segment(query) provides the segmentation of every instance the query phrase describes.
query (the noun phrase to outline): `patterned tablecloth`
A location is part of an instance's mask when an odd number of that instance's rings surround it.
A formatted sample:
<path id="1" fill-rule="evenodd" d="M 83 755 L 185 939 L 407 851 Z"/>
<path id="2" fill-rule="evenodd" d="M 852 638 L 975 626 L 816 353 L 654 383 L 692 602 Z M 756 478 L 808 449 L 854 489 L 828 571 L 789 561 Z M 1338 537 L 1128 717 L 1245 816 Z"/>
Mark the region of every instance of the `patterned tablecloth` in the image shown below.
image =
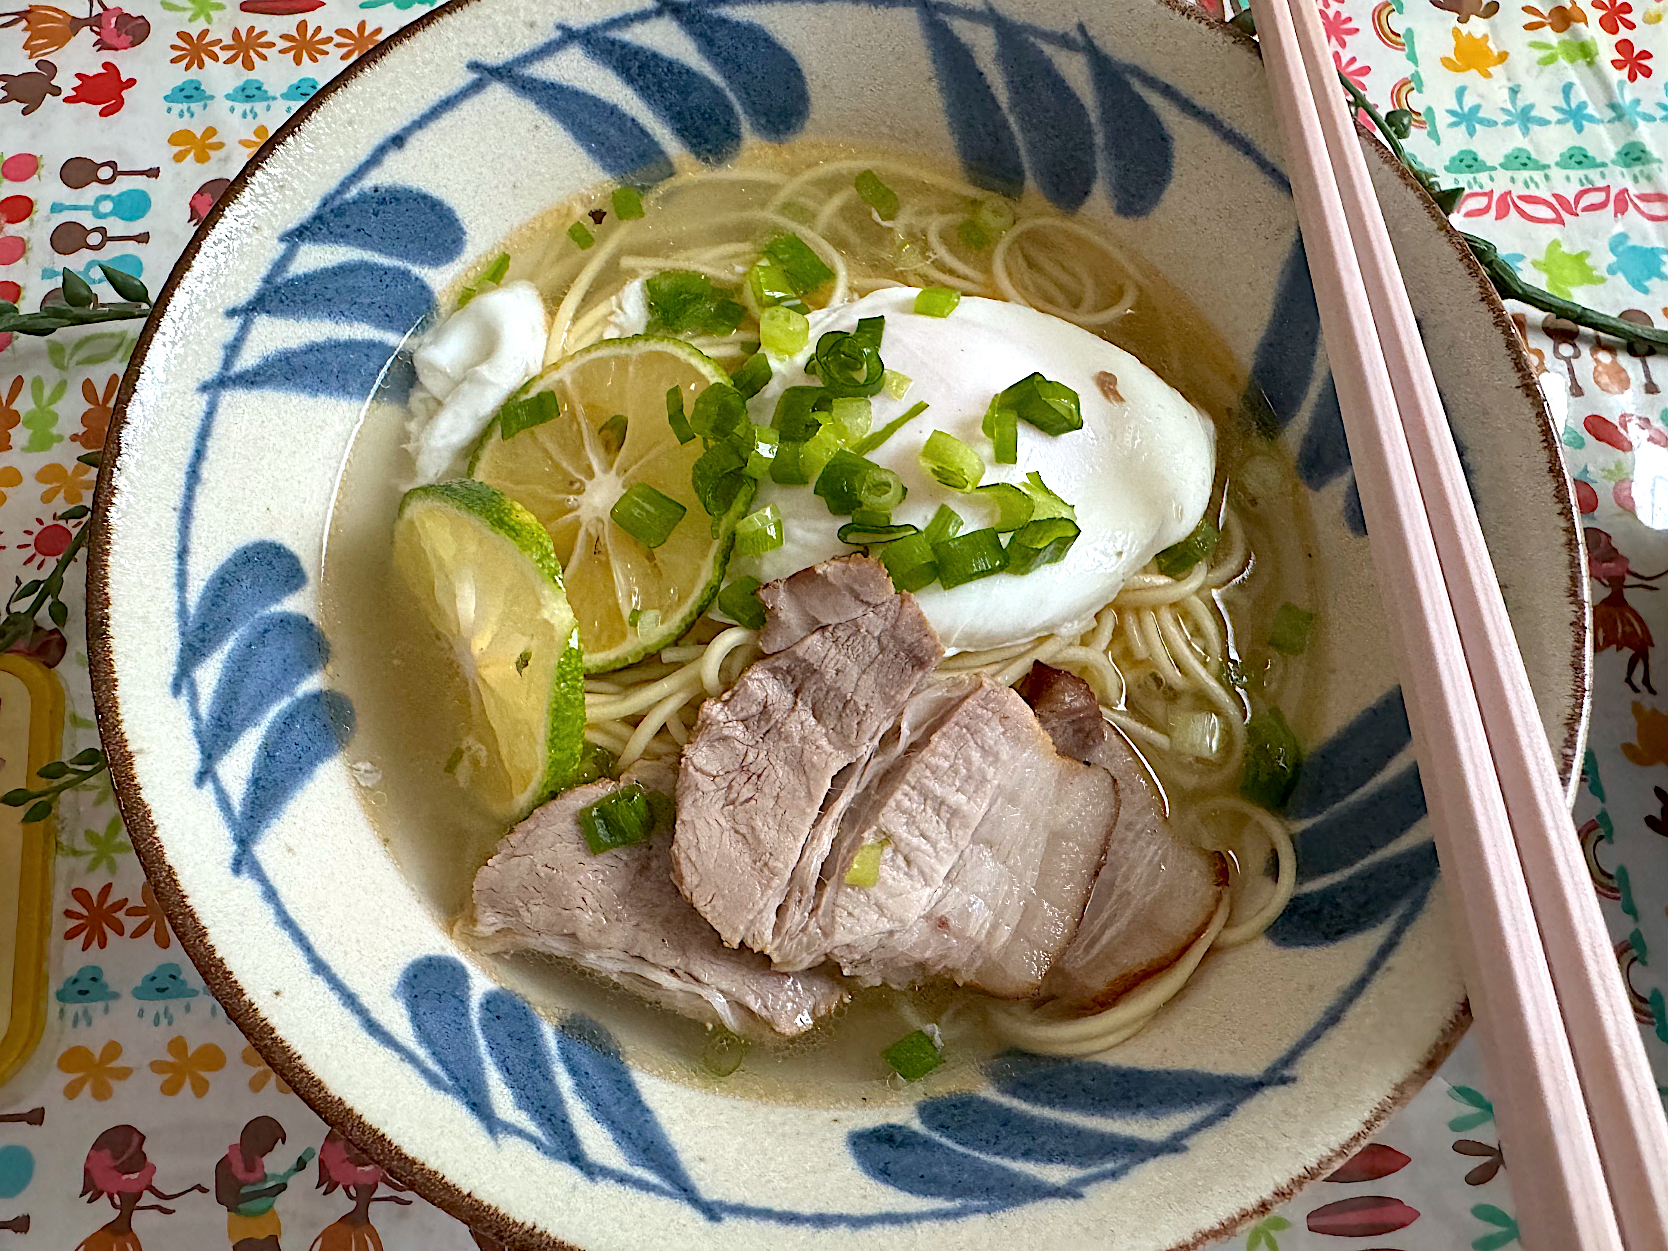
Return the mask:
<path id="1" fill-rule="evenodd" d="M 106 788 L 68 794 L 59 819 L 47 1030 L 31 1061 L 0 1093 L 0 1247 L 203 1250 L 224 1244 L 229 1228 L 213 1186 L 249 1121 L 272 1117 L 288 1137 L 273 1162 L 322 1146 L 332 1167 L 299 1172 L 275 1206 L 283 1247 L 464 1251 L 474 1243 L 462 1225 L 353 1163 L 218 1010 L 164 924 Z M 110 262 L 158 287 L 194 228 L 244 160 L 329 77 L 428 6 L 425 0 L 132 0 L 82 16 L 75 0 L 0 13 L 0 297 L 32 308 L 70 266 L 99 286 L 91 263 Z M 1381 106 L 1415 109 L 1412 154 L 1466 193 L 1455 219 L 1495 243 L 1527 280 L 1595 307 L 1668 325 L 1668 0 L 1571 0 L 1542 7 L 1505 0 L 1318 0 L 1337 64 Z M 1634 1006 L 1660 1079 L 1668 1080 L 1668 726 L 1668 673 L 1651 674 L 1653 631 L 1665 629 L 1662 571 L 1668 570 L 1668 363 L 1518 308 L 1515 317 L 1547 379 L 1587 531 L 1597 649 L 1594 720 L 1576 817 Z M 1506 1248 L 1519 1236 L 1485 1080 L 1470 1044 L 1346 1166 L 1227 1244 L 1248 1251 L 1308 1251 L 1366 1245 L 1398 1251 Z M 60 514 L 89 500 L 94 472 L 75 458 L 101 446 L 134 330 L 122 325 L 0 344 L 0 576 L 30 578 L 64 551 L 78 522 Z M 147 1201 L 127 1239 L 100 1231 L 112 1212 L 82 1173 L 132 1149 L 136 1130 L 168 1202 Z M 56 639 L 36 640 L 67 691 L 63 756 L 97 744 L 79 613 Z"/>

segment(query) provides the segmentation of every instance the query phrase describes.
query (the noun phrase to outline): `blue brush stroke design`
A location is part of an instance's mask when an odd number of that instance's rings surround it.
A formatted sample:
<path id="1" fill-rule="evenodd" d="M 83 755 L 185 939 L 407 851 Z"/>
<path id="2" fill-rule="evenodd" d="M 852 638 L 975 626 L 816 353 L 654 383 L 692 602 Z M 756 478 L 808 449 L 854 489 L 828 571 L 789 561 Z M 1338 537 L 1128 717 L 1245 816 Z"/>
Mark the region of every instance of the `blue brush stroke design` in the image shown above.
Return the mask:
<path id="1" fill-rule="evenodd" d="M 207 582 L 182 625 L 179 653 L 171 692 L 180 695 L 184 678 L 257 615 L 304 587 L 307 580 L 298 557 L 287 547 L 272 540 L 259 540 L 240 547 L 226 557 Z"/>
<path id="2" fill-rule="evenodd" d="M 557 1053 L 586 1111 L 609 1135 L 628 1161 L 658 1176 L 689 1203 L 712 1219 L 718 1218 L 686 1172 L 652 1109 L 643 1099 L 630 1070 L 621 1058 L 616 1042 L 604 1027 L 587 1017 L 575 1013 L 564 1020 L 557 1032 Z"/>
<path id="3" fill-rule="evenodd" d="M 590 31 L 581 31 L 578 36 L 586 53 L 623 80 L 655 115 L 699 161 L 716 165 L 733 157 L 740 149 L 743 137 L 740 117 L 727 94 L 703 74 L 683 62 L 648 47 Z"/>
<path id="4" fill-rule="evenodd" d="M 1125 1067 L 1084 1060 L 1057 1060 L 1013 1051 L 997 1057 L 986 1066 L 987 1075 L 998 1091 L 1016 1101 L 1056 1111 L 1103 1117 L 1157 1117 L 1246 1097 L 1267 1087 L 1269 1080 L 1261 1077 L 1182 1069 L 1169 1070 Z"/>
<path id="5" fill-rule="evenodd" d="M 1355 535 L 1365 537 L 1368 533 L 1357 481 L 1352 477 L 1346 489 L 1343 507 L 1343 517 L 1347 528 Z"/>
<path id="6" fill-rule="evenodd" d="M 456 260 L 464 250 L 467 236 L 461 221 L 449 205 L 428 192 L 408 186 L 390 185 L 367 188 L 346 198 L 326 203 L 300 224 L 279 236 L 283 242 L 335 245 L 363 251 L 420 266 L 441 266 Z"/>
<path id="7" fill-rule="evenodd" d="M 918 0 L 916 7 L 922 36 L 928 47 L 935 77 L 944 102 L 945 117 L 965 178 L 974 185 L 1016 198 L 1024 190 L 1025 174 L 1019 144 L 1004 111 L 970 48 L 956 35 L 929 0 Z"/>
<path id="8" fill-rule="evenodd" d="M 1015 118 L 1033 181 L 1053 205 L 1067 212 L 1075 212 L 1088 197 L 1097 175 L 1094 136 L 1087 110 L 1046 52 L 1037 46 L 1020 27 L 993 10 L 997 60 L 1004 82 L 1010 111 Z"/>
<path id="9" fill-rule="evenodd" d="M 335 756 L 355 730 L 355 715 L 349 699 L 335 691 L 314 691 L 290 701 L 273 717 L 260 743 L 234 823 L 236 850 L 232 862 L 233 871 L 238 873 L 254 844 L 321 764 Z"/>
<path id="10" fill-rule="evenodd" d="M 363 325 L 402 337 L 434 311 L 436 300 L 430 287 L 411 270 L 403 266 L 367 261 L 351 261 L 302 273 L 262 290 L 246 304 L 228 311 L 228 317 L 250 313 L 291 320 L 317 320 Z"/>
<path id="11" fill-rule="evenodd" d="M 470 1113 L 496 1138 L 492 1101 L 480 1045 L 471 1013 L 470 977 L 463 963 L 455 957 L 435 955 L 418 958 L 405 967 L 394 990 L 420 1045 L 446 1077 L 453 1093 Z"/>
<path id="12" fill-rule="evenodd" d="M 644 188 L 670 177 L 674 171 L 669 157 L 651 134 L 638 120 L 616 105 L 590 93 L 551 80 L 527 75 L 514 68 L 469 62 L 470 70 L 493 80 L 533 105 L 566 131 L 578 146 L 612 179 Z"/>
<path id="13" fill-rule="evenodd" d="M 1298 414 L 1310 385 L 1320 339 L 1320 322 L 1303 244 L 1300 237 L 1295 239 L 1281 271 L 1273 307 L 1253 359 L 1250 385 L 1263 393 L 1282 431 Z"/>
<path id="14" fill-rule="evenodd" d="M 926 1100 L 916 1106 L 916 1113 L 924 1127 L 953 1144 L 974 1153 L 1018 1161 L 1085 1168 L 1119 1160 L 1144 1159 L 1176 1149 L 1148 1139 L 1094 1129 L 1034 1114 L 979 1095 L 957 1094 Z"/>
<path id="15" fill-rule="evenodd" d="M 1396 913 L 1407 900 L 1423 897 L 1439 874 L 1434 844 L 1426 842 L 1407 851 L 1377 861 L 1334 884 L 1317 890 L 1298 893 L 1265 934 L 1269 940 L 1281 947 L 1308 947 L 1328 945 L 1369 931 Z"/>
<path id="16" fill-rule="evenodd" d="M 1080 1198 L 1081 1189 L 1053 1184 L 1026 1173 L 984 1160 L 904 1125 L 886 1124 L 848 1134 L 848 1147 L 855 1163 L 864 1173 L 882 1184 L 922 1197 L 983 1200 L 993 1205 L 1005 1206 L 1053 1198 Z"/>
<path id="17" fill-rule="evenodd" d="M 1307 756 L 1302 772 L 1287 807 L 1287 816 L 1295 820 L 1315 816 L 1360 790 L 1411 744 L 1411 731 L 1399 685 L 1386 692 Z"/>
<path id="18" fill-rule="evenodd" d="M 222 664 L 199 741 L 202 761 L 196 778 L 199 783 L 232 746 L 277 704 L 295 691 L 306 679 L 323 668 L 329 654 L 328 643 L 319 628 L 302 615 L 291 612 L 268 612 L 259 617 L 235 638 Z"/>
<path id="19" fill-rule="evenodd" d="M 1115 212 L 1125 218 L 1147 217 L 1161 201 L 1173 178 L 1174 142 L 1169 131 L 1147 100 L 1133 87 L 1123 70 L 1092 41 L 1085 26 L 1079 24 L 1098 110 L 1108 187 Z"/>
<path id="20" fill-rule="evenodd" d="M 1412 765 L 1370 792 L 1354 796 L 1302 830 L 1294 839 L 1297 864 L 1297 882 L 1301 885 L 1352 867 L 1391 844 L 1425 816 L 1426 805 L 1417 765 Z"/>
<path id="21" fill-rule="evenodd" d="M 671 0 L 662 0 L 663 7 L 723 80 L 752 128 L 767 141 L 781 142 L 798 135 L 810 117 L 810 97 L 805 75 L 797 59 L 763 26 L 756 22 L 725 16 L 709 5 L 693 5 Z"/>
<path id="22" fill-rule="evenodd" d="M 569 1163 L 588 1177 L 596 1173 L 580 1142 L 567 1111 L 566 1102 L 556 1082 L 553 1057 L 541 1021 L 524 1001 L 500 987 L 484 994 L 478 1008 L 479 1027 L 488 1052 L 519 1110 L 534 1124 L 540 1134 L 546 1154 Z"/>
<path id="23" fill-rule="evenodd" d="M 380 389 L 390 402 L 403 403 L 415 381 L 407 358 L 398 355 L 398 344 L 389 341 L 369 339 L 338 339 L 313 342 L 299 347 L 274 351 L 250 366 L 203 383 L 204 390 L 271 391 L 359 401 Z"/>
<path id="24" fill-rule="evenodd" d="M 1350 469 L 1350 457 L 1334 379 L 1329 372 L 1322 384 L 1301 442 L 1295 465 L 1299 477 L 1310 490 L 1319 490 Z"/>

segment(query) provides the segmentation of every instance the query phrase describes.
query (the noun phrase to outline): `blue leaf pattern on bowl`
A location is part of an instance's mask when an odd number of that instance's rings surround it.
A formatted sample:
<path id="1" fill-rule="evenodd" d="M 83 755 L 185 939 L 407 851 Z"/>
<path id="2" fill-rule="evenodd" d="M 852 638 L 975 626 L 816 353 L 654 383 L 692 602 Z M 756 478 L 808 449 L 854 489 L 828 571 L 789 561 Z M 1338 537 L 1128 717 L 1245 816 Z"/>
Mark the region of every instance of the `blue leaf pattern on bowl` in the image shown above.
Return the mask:
<path id="1" fill-rule="evenodd" d="M 987 1067 L 987 1073 L 998 1092 L 1020 1102 L 1057 1111 L 1104 1117 L 1158 1117 L 1217 1104 L 1227 1099 L 1244 1098 L 1265 1088 L 1270 1083 L 1263 1077 L 1180 1069 L 1148 1069 L 1112 1065 L 1088 1060 L 1057 1060 L 1020 1053 L 1010 1053 L 996 1058 Z"/>
<path id="2" fill-rule="evenodd" d="M 1408 901 L 1423 900 L 1439 873 L 1434 844 L 1427 842 L 1379 861 L 1323 889 L 1298 893 L 1266 933 L 1269 940 L 1280 946 L 1297 947 L 1326 945 L 1369 931 L 1391 917 Z"/>
<path id="3" fill-rule="evenodd" d="M 966 179 L 972 184 L 1006 195 L 1017 196 L 1025 186 L 1025 174 L 1018 141 L 1002 107 L 971 49 L 951 28 L 933 5 L 923 0 L 918 5 L 919 22 L 943 100 L 946 120 Z"/>
<path id="4" fill-rule="evenodd" d="M 567 1111 L 566 1101 L 555 1079 L 554 1061 L 541 1021 L 527 1004 L 504 989 L 494 989 L 483 996 L 479 1008 L 479 1026 L 488 1052 L 515 1103 L 537 1129 L 545 1153 L 570 1164 L 589 1177 L 595 1173 L 580 1142 Z"/>
<path id="5" fill-rule="evenodd" d="M 198 782 L 245 733 L 259 724 L 272 708 L 295 691 L 305 680 L 322 669 L 329 655 L 328 645 L 320 629 L 304 616 L 291 612 L 269 612 L 258 618 L 235 639 L 220 670 L 200 739 L 202 759 L 198 775 Z"/>
<path id="6" fill-rule="evenodd" d="M 1119 1160 L 1144 1159 L 1179 1148 L 1138 1137 L 1086 1127 L 1051 1117 L 1040 1116 L 979 1095 L 959 1094 L 924 1100 L 915 1109 L 923 1126 L 951 1143 L 978 1154 L 1018 1161 L 1085 1168 Z"/>
<path id="7" fill-rule="evenodd" d="M 214 653 L 229 638 L 260 613 L 299 590 L 307 583 L 298 557 L 281 544 L 266 539 L 247 544 L 229 555 L 205 584 L 182 630 L 178 662 L 171 689 L 179 695 L 185 678 Z"/>
<path id="8" fill-rule="evenodd" d="M 992 1206 L 1008 1206 L 1040 1200 L 1081 1197 L 1081 1190 L 1050 1183 L 1033 1175 L 985 1160 L 904 1125 L 887 1124 L 850 1133 L 847 1141 L 854 1161 L 865 1174 L 888 1186 L 921 1197 L 959 1199 L 980 1198 Z"/>
<path id="9" fill-rule="evenodd" d="M 1320 341 L 1320 322 L 1302 239 L 1295 237 L 1279 280 L 1274 304 L 1251 365 L 1251 385 L 1261 391 L 1281 431 L 1296 418 L 1308 393 Z"/>
<path id="10" fill-rule="evenodd" d="M 355 729 L 355 716 L 350 702 L 338 692 L 317 690 L 291 700 L 274 716 L 260 742 L 238 811 L 236 824 L 238 852 L 233 859 L 234 872 L 259 836 L 274 822 L 321 764 L 338 754 Z"/>
<path id="11" fill-rule="evenodd" d="M 726 16 L 709 7 L 664 0 L 663 6 L 729 88 L 750 125 L 764 139 L 778 143 L 793 137 L 802 130 L 810 116 L 809 89 L 802 69 L 794 55 L 757 22 Z"/>
<path id="12" fill-rule="evenodd" d="M 577 36 L 586 53 L 617 75 L 698 160 L 715 165 L 727 161 L 739 151 L 743 137 L 741 119 L 727 93 L 710 79 L 681 61 L 650 48 L 593 31 L 580 31 Z"/>
<path id="13" fill-rule="evenodd" d="M 1078 26 L 1079 35 L 1084 45 L 1099 117 L 1108 187 L 1114 209 L 1120 216 L 1135 218 L 1145 217 L 1157 207 L 1173 177 L 1174 140 L 1151 104 L 1136 90 L 1121 69 L 1093 42 L 1084 26 Z"/>
<path id="14" fill-rule="evenodd" d="M 234 371 L 204 385 L 206 389 L 272 391 L 350 400 L 363 398 L 380 389 L 391 402 L 403 402 L 415 380 L 407 363 L 395 359 L 396 344 L 383 340 L 339 338 L 272 352 L 245 369 Z"/>
<path id="15" fill-rule="evenodd" d="M 464 227 L 453 209 L 438 197 L 414 187 L 397 186 L 375 186 L 321 207 L 315 213 L 280 237 L 287 242 L 333 245 L 365 251 L 418 266 L 437 266 L 450 263 L 462 254 L 466 239 Z"/>
<path id="16" fill-rule="evenodd" d="M 455 1097 L 491 1131 L 493 1127 L 492 1104 L 479 1037 L 472 1017 L 469 975 L 462 963 L 453 957 L 427 956 L 413 962 L 403 971 L 394 994 L 404 1008 L 416 1039 L 449 1082 Z"/>
<path id="17" fill-rule="evenodd" d="M 401 337 L 433 313 L 436 300 L 430 287 L 408 267 L 368 261 L 352 261 L 306 272 L 264 288 L 251 302 L 228 311 L 228 315 L 260 314 L 293 320 L 323 320 L 368 326 Z"/>
<path id="18" fill-rule="evenodd" d="M 994 21 L 997 61 L 1034 181 L 1051 203 L 1067 212 L 1075 211 L 1088 197 L 1096 178 L 1094 133 L 1087 110 L 1049 56 L 1015 23 L 997 14 Z"/>

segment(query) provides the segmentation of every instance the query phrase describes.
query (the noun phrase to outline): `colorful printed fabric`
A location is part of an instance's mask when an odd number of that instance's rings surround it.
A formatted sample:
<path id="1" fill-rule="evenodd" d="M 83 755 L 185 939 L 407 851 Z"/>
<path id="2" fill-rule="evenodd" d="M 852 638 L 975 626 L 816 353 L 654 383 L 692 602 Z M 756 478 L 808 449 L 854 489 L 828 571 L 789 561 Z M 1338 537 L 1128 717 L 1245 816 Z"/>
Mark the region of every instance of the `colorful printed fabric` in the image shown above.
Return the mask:
<path id="1" fill-rule="evenodd" d="M 107 788 L 71 793 L 61 802 L 49 1027 L 30 1064 L 0 1092 L 0 1231 L 29 1232 L 29 1245 L 107 1251 L 214 1246 L 277 1232 L 287 1247 L 463 1251 L 486 1242 L 408 1193 L 316 1119 L 236 1033 L 181 954 L 139 869 Z M 427 7 L 428 0 L 129 0 L 134 10 L 96 4 L 86 17 L 38 2 L 0 14 L 0 298 L 32 308 L 69 267 L 101 287 L 96 261 L 142 276 L 154 289 L 242 162 L 328 78 Z M 1668 0 L 1593 0 L 1541 6 L 1494 0 L 1318 0 L 1337 66 L 1381 107 L 1414 110 L 1413 156 L 1465 194 L 1455 224 L 1490 240 L 1531 283 L 1643 322 L 1668 326 Z M 1650 669 L 1668 563 L 1668 363 L 1521 308 L 1513 310 L 1556 405 L 1587 533 L 1598 651 L 1593 726 L 1577 821 L 1659 1080 L 1668 1081 L 1668 860 L 1668 703 Z M 1519 1235 L 1486 1081 L 1467 1042 L 1423 1092 L 1344 1166 L 1224 1245 L 1251 1251 L 1316 1251 L 1370 1242 L 1393 1251 L 1495 1251 Z M 61 514 L 89 501 L 94 473 L 74 458 L 102 445 L 134 330 L 121 325 L 7 344 L 0 335 L 0 572 L 27 579 L 53 563 L 80 523 Z M 68 693 L 64 756 L 96 744 L 80 613 L 29 641 L 30 652 L 56 669 Z M 261 1213 L 238 1213 L 241 1170 L 281 1179 L 306 1147 L 319 1154 Z"/>

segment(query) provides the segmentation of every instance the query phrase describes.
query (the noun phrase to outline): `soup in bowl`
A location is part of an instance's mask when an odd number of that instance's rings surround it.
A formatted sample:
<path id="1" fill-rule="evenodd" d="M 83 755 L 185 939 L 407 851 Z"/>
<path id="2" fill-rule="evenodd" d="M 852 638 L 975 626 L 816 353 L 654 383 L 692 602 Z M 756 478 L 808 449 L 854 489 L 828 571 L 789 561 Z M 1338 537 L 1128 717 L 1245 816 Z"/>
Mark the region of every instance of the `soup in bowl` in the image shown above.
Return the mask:
<path id="1" fill-rule="evenodd" d="M 102 489 L 91 597 L 100 716 L 128 823 L 187 949 L 254 1043 L 330 1121 L 434 1200 L 516 1245 L 984 1243 L 1005 1236 L 1171 1248 L 1228 1228 L 1331 1165 L 1439 1062 L 1466 1020 L 1442 893 L 1340 425 L 1254 52 L 1185 10 L 1129 0 L 1087 16 L 1056 0 L 976 13 L 955 6 L 575 5 L 554 29 L 539 5 L 474 0 L 426 18 L 303 111 L 231 191 L 175 275 L 131 371 Z M 1585 609 L 1567 488 L 1531 376 L 1482 280 L 1413 186 L 1382 162 L 1375 172 L 1426 323 L 1509 603 L 1566 777 L 1582 732 Z M 1525 579 L 1552 566 L 1572 573 L 1555 595 Z"/>

